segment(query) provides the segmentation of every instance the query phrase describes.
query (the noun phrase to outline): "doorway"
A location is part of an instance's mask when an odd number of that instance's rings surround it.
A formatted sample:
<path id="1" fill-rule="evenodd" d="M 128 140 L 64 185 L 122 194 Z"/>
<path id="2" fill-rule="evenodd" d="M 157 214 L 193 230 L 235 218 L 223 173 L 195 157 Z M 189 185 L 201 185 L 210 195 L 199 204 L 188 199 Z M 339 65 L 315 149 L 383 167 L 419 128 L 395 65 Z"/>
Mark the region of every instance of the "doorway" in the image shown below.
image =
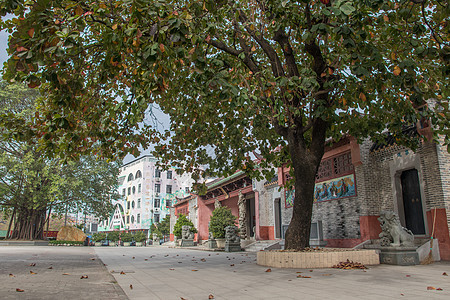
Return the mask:
<path id="1" fill-rule="evenodd" d="M 420 190 L 420 185 L 419 180 L 418 173 L 417 169 L 402 171 L 401 178 L 402 193 L 403 199 L 403 204 L 405 223 L 405 227 L 410 230 L 416 235 L 426 235 L 423 211 L 423 207 Z"/>
<path id="2" fill-rule="evenodd" d="M 248 237 L 253 238 L 255 237 L 255 231 L 254 229 L 256 225 L 255 210 L 255 198 L 253 197 L 254 198 L 247 199 L 246 204 L 247 202 L 247 216 L 248 216 L 247 220 L 248 224 L 247 226 Z"/>
<path id="3" fill-rule="evenodd" d="M 276 198 L 274 202 L 274 206 L 275 228 L 275 238 L 281 239 L 281 219 L 282 221 L 281 212 L 281 200 L 280 198 Z"/>

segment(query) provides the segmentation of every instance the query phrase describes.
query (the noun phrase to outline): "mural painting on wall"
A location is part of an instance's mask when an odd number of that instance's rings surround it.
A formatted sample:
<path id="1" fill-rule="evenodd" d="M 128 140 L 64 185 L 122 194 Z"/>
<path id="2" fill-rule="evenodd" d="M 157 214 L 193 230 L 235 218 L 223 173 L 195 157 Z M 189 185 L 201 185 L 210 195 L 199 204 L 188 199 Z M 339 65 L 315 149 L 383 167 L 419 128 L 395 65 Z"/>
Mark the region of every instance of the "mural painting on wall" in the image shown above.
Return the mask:
<path id="1" fill-rule="evenodd" d="M 348 175 L 332 179 L 318 183 L 315 186 L 314 198 L 314 202 L 317 202 L 342 198 L 356 196 L 356 191 L 354 174 Z"/>
<path id="2" fill-rule="evenodd" d="M 295 194 L 295 189 L 285 190 L 285 207 L 288 208 L 293 207 Z"/>
<path id="3" fill-rule="evenodd" d="M 318 183 L 316 183 L 315 187 L 314 198 L 314 202 L 318 202 L 343 198 L 348 197 L 356 196 L 356 190 L 354 174 L 348 175 L 332 179 Z M 285 191 L 285 207 L 288 208 L 293 206 L 295 195 L 295 189 Z"/>

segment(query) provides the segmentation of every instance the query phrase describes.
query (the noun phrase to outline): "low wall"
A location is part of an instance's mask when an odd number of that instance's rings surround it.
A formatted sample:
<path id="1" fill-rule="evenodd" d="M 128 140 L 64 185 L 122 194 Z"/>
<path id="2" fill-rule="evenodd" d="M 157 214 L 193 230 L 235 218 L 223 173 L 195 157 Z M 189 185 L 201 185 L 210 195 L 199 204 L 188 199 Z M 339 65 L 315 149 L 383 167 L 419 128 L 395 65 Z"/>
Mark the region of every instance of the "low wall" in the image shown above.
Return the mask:
<path id="1" fill-rule="evenodd" d="M 347 260 L 360 263 L 366 265 L 375 265 L 380 264 L 378 250 L 359 250 L 337 249 L 328 249 L 325 251 L 299 252 L 281 251 L 263 251 L 257 252 L 257 265 L 280 268 L 331 268 L 331 267 Z"/>

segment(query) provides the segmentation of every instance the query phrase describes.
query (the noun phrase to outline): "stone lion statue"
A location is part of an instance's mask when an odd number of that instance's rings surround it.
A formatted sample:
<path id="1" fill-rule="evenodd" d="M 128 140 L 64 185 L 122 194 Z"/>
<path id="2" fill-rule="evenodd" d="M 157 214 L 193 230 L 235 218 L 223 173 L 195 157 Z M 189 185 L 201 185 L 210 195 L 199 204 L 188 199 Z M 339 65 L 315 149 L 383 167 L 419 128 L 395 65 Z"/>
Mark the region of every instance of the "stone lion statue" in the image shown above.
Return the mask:
<path id="1" fill-rule="evenodd" d="M 191 230 L 191 226 L 187 225 L 183 225 L 182 228 L 182 239 L 194 239 L 194 234 Z"/>
<path id="2" fill-rule="evenodd" d="M 380 223 L 382 231 L 379 235 L 381 242 L 381 246 L 392 246 L 396 247 L 401 246 L 413 246 L 414 237 L 413 233 L 409 230 L 401 226 L 396 214 L 391 211 L 382 211 L 378 220 Z"/>
<path id="3" fill-rule="evenodd" d="M 238 230 L 236 226 L 229 226 L 225 227 L 225 238 L 227 242 L 232 243 L 240 243 L 240 238 L 238 235 Z"/>

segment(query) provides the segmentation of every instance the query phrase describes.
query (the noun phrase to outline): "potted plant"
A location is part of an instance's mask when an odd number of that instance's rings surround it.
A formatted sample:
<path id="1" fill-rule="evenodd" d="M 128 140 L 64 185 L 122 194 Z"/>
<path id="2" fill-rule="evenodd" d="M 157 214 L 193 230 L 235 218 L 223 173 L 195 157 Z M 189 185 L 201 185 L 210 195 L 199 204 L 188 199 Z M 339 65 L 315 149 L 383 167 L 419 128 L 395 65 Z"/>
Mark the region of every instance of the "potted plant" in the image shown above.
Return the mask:
<path id="1" fill-rule="evenodd" d="M 229 208 L 222 206 L 224 207 L 219 207 L 214 210 L 210 219 L 209 228 L 209 232 L 212 232 L 213 236 L 216 240 L 218 248 L 225 248 L 225 228 L 228 226 L 235 226 L 235 224 L 237 217 L 233 215 Z"/>
<path id="2" fill-rule="evenodd" d="M 123 246 L 130 246 L 130 244 L 132 240 L 133 237 L 132 237 L 131 233 L 126 232 L 122 232 L 120 236 L 121 241 L 123 242 Z"/>
<path id="3" fill-rule="evenodd" d="M 106 233 L 102 232 L 97 233 L 93 234 L 92 238 L 95 243 L 95 246 L 102 246 L 102 241 L 105 240 L 106 240 Z"/>
<path id="4" fill-rule="evenodd" d="M 146 234 L 145 236 L 144 232 L 140 231 L 134 234 L 134 239 L 136 243 L 136 246 L 142 246 L 142 245 L 146 238 Z"/>
<path id="5" fill-rule="evenodd" d="M 107 238 L 110 242 L 109 241 L 109 246 L 116 246 L 116 243 L 119 239 L 119 232 L 117 231 L 112 231 L 114 232 L 109 232 L 107 236 Z"/>
<path id="6" fill-rule="evenodd" d="M 174 226 L 173 233 L 176 238 L 177 236 L 177 239 L 181 239 L 182 231 L 182 226 L 187 225 L 191 226 L 191 232 L 196 233 L 197 233 L 197 231 L 193 224 L 185 215 L 181 214 L 180 214 Z"/>

